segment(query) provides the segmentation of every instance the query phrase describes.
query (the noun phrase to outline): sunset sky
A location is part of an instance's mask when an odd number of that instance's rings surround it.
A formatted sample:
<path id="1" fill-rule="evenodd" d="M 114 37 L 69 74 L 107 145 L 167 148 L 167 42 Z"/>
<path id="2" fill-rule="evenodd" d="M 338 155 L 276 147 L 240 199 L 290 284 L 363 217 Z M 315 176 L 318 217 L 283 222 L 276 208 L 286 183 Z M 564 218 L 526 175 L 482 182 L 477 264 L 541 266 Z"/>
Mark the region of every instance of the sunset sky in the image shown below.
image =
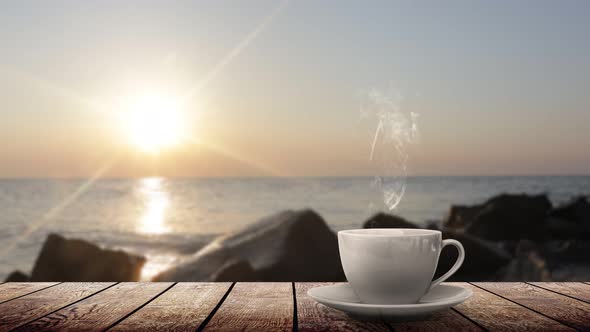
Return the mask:
<path id="1" fill-rule="evenodd" d="M 589 174 L 590 166 L 590 39 L 590 1 L 450 1 L 446 2 L 352 1 L 14 1 L 0 4 L 0 177 L 87 177 L 102 171 L 104 176 L 323 176 L 372 175 L 367 159 L 371 142 L 359 123 L 359 94 L 369 89 L 394 87 L 404 95 L 402 111 L 419 113 L 420 143 L 410 148 L 410 174 L 419 175 Z M 178 118 L 157 117 L 147 124 L 142 122 L 143 109 L 172 110 Z M 180 137 L 163 137 L 178 130 Z"/>

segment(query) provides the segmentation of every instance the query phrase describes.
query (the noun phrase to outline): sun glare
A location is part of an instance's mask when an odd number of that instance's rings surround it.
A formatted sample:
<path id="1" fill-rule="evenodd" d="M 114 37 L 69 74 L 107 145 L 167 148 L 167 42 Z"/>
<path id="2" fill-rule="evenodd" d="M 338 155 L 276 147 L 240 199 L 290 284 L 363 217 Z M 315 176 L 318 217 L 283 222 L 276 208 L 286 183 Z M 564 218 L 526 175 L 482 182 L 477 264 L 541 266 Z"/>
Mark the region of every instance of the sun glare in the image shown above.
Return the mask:
<path id="1" fill-rule="evenodd" d="M 183 119 L 179 103 L 176 99 L 170 97 L 155 95 L 144 95 L 131 100 L 124 111 L 125 115 L 124 122 L 124 130 L 133 144 L 144 152 L 157 153 L 164 149 L 172 147 L 180 143 L 185 134 L 185 119 Z"/>

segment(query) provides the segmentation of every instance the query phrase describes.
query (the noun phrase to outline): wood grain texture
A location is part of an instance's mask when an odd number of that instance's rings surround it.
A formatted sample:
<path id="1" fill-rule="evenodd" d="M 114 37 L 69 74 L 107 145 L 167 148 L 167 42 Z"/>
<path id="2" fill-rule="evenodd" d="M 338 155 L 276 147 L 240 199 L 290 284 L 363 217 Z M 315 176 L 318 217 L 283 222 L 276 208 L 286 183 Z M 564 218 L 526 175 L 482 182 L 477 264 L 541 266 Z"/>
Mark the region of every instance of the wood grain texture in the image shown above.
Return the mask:
<path id="1" fill-rule="evenodd" d="M 409 321 L 389 321 L 387 322 L 396 332 L 401 331 L 483 331 L 483 329 L 472 322 L 451 309 L 440 311 L 419 320 Z"/>
<path id="2" fill-rule="evenodd" d="M 45 331 L 49 330 L 70 331 L 101 331 L 107 328 L 139 307 L 149 301 L 172 285 L 172 283 L 121 283 L 82 301 L 78 302 L 28 324 L 16 330 L 19 331 Z"/>
<path id="3" fill-rule="evenodd" d="M 320 304 L 307 295 L 307 291 L 312 288 L 325 285 L 329 285 L 332 283 L 295 283 L 296 296 L 297 302 L 297 318 L 299 331 L 357 331 L 361 330 L 366 331 L 390 331 L 390 328 L 383 322 L 376 322 L 360 321 L 352 319 L 345 313 Z"/>
<path id="4" fill-rule="evenodd" d="M 293 303 L 292 284 L 287 282 L 281 283 L 237 283 L 228 296 L 204 329 L 206 331 L 234 331 L 238 330 L 247 331 L 292 331 L 293 321 L 293 314 L 294 308 Z"/>
<path id="5" fill-rule="evenodd" d="M 473 291 L 473 296 L 465 302 L 456 306 L 455 309 L 461 313 L 485 328 L 492 331 L 574 331 L 574 330 L 556 321 L 534 312 L 522 306 L 509 301 L 498 296 L 467 283 L 452 283 Z"/>
<path id="6" fill-rule="evenodd" d="M 0 283 L 0 299 L 4 298 L 6 302 L 0 304 L 0 332 L 16 328 L 21 331 L 42 330 L 61 330 L 92 331 L 103 330 L 114 325 L 113 330 L 120 331 L 152 330 L 193 331 L 208 321 L 205 330 L 242 330 L 271 331 L 292 330 L 294 309 L 292 283 L 237 283 L 220 306 L 220 301 L 231 287 L 231 283 L 180 283 L 171 288 L 172 283 L 125 283 L 114 285 L 110 283 Z M 299 329 L 303 331 L 350 331 L 361 330 L 384 331 L 459 330 L 463 331 L 480 330 L 479 326 L 492 331 L 505 331 L 590 330 L 590 308 L 589 297 L 590 283 L 574 283 L 455 283 L 474 291 L 473 297 L 453 310 L 443 311 L 419 321 L 395 322 L 370 322 L 351 319 L 345 314 L 317 303 L 306 295 L 307 289 L 327 283 L 295 283 L 295 291 L 297 298 L 297 320 Z"/>
<path id="7" fill-rule="evenodd" d="M 142 330 L 163 331 L 194 331 L 199 327 L 220 301 L 231 285 L 231 283 L 179 283 L 141 309 L 113 327 L 110 331 L 138 331 Z"/>
<path id="8" fill-rule="evenodd" d="M 524 283 L 482 283 L 478 282 L 473 284 L 513 301 L 530 309 L 534 310 L 571 327 L 581 330 L 590 330 L 590 304 Z"/>
<path id="9" fill-rule="evenodd" d="M 7 331 L 32 321 L 70 304 L 102 290 L 114 284 L 115 283 L 63 283 L 22 297 L 0 304 L 0 332 Z"/>
<path id="10" fill-rule="evenodd" d="M 22 283 L 8 282 L 0 285 L 0 303 L 13 299 L 17 297 L 21 296 L 52 286 L 58 284 L 57 282 L 50 282 L 28 283 Z"/>
<path id="11" fill-rule="evenodd" d="M 390 321 L 388 323 L 396 332 L 401 331 L 484 331 L 483 329 L 451 309 L 448 309 L 443 311 L 435 313 L 430 316 L 419 319 L 420 320 L 402 322 Z"/>
<path id="12" fill-rule="evenodd" d="M 585 302 L 590 303 L 590 285 L 585 284 L 580 282 L 530 282 L 530 284 L 546 289 L 548 289 L 577 299 Z"/>

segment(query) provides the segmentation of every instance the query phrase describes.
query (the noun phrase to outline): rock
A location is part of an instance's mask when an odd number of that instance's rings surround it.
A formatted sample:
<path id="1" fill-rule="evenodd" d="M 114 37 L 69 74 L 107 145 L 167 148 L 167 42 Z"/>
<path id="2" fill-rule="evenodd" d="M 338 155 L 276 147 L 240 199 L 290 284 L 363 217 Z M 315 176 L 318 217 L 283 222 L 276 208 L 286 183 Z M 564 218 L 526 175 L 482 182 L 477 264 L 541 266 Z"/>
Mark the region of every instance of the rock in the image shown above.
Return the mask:
<path id="1" fill-rule="evenodd" d="M 548 217 L 546 220 L 546 227 L 550 233 L 552 239 L 577 239 L 590 240 L 590 203 L 588 202 L 586 197 L 581 196 L 574 199 L 570 202 L 556 208 L 550 212 Z"/>
<path id="2" fill-rule="evenodd" d="M 47 238 L 37 259 L 31 277 L 31 281 L 52 281 L 103 282 L 110 281 L 114 282 L 139 281 L 141 270 L 145 262 L 145 258 L 128 254 L 122 251 L 104 249 L 83 240 L 68 239 L 56 234 L 50 234 Z"/>
<path id="3" fill-rule="evenodd" d="M 517 247 L 515 257 L 500 274 L 500 281 L 551 281 L 551 272 L 549 271 L 547 263 L 542 256 L 540 247 L 539 249 L 536 244 L 528 240 L 522 240 Z"/>
<path id="4" fill-rule="evenodd" d="M 474 218 L 480 211 L 483 207 L 483 205 L 466 206 L 462 205 L 452 205 L 449 214 L 443 224 L 446 228 L 455 229 L 462 229 L 466 227 Z"/>
<path id="5" fill-rule="evenodd" d="M 217 239 L 199 251 L 186 261 L 154 278 L 155 281 L 210 281 L 230 261 L 243 261 L 248 263 L 255 272 L 256 281 L 345 281 L 339 257 L 337 238 L 320 216 L 312 210 L 301 210 L 299 211 L 285 211 L 265 218 L 235 233 Z M 234 268 L 239 272 L 234 275 L 229 267 L 223 274 L 224 280 L 239 281 L 247 267 Z"/>
<path id="6" fill-rule="evenodd" d="M 443 231 L 442 234 L 443 239 L 454 239 L 460 241 L 464 248 L 466 256 L 462 266 L 448 281 L 483 281 L 490 280 L 496 274 L 498 270 L 505 266 L 511 261 L 512 257 L 508 252 L 499 248 L 495 243 L 482 240 L 463 233 L 451 231 Z M 435 276 L 437 278 L 448 271 L 456 261 L 458 254 L 456 250 L 451 248 L 445 248 L 441 253 Z"/>
<path id="7" fill-rule="evenodd" d="M 556 208 L 551 211 L 549 215 L 557 218 L 569 220 L 577 222 L 586 222 L 590 223 L 590 204 L 585 196 L 580 196 L 575 198 L 570 202 Z"/>
<path id="8" fill-rule="evenodd" d="M 581 282 L 585 282 L 590 279 L 590 266 L 584 265 L 567 265 L 563 266 L 560 266 L 555 269 L 551 271 L 551 275 L 552 281 L 559 282 L 574 282 L 576 281 Z"/>
<path id="9" fill-rule="evenodd" d="M 424 223 L 426 224 L 425 228 L 427 229 L 434 230 L 441 230 L 440 226 L 441 224 L 442 223 L 438 220 L 428 220 Z"/>
<path id="10" fill-rule="evenodd" d="M 503 243 L 504 247 L 513 252 L 515 259 L 509 264 L 510 269 L 506 268 L 497 277 L 497 281 L 527 281 L 532 278 L 537 281 L 542 279 L 546 280 L 549 278 L 553 281 L 573 281 L 588 280 L 590 277 L 590 241 L 576 239 L 562 240 L 564 239 L 552 238 L 554 239 L 535 243 L 527 240 L 515 241 L 511 241 Z"/>
<path id="11" fill-rule="evenodd" d="M 586 268 L 590 268 L 590 241 L 572 240 L 553 240 L 544 242 L 542 246 L 542 252 L 543 256 L 548 263 L 551 271 L 558 269 L 564 266 L 585 266 Z"/>
<path id="12" fill-rule="evenodd" d="M 382 213 L 378 213 L 369 219 L 363 224 L 363 228 L 418 228 L 417 225 L 398 216 Z"/>
<path id="13" fill-rule="evenodd" d="M 578 239 L 585 240 L 590 240 L 590 222 L 586 223 L 579 223 L 575 221 L 564 219 L 552 217 L 548 217 L 545 221 L 545 231 L 549 234 L 551 239 L 570 240 Z"/>
<path id="14" fill-rule="evenodd" d="M 448 281 L 484 281 L 489 279 L 501 268 L 507 265 L 510 261 L 512 257 L 509 253 L 501 249 L 493 243 L 478 239 L 470 235 L 455 231 L 446 230 L 442 232 L 442 239 L 455 239 L 462 243 L 466 252 L 466 256 L 462 267 Z M 384 214 L 379 214 L 365 222 L 364 227 L 374 225 L 378 228 L 417 228 L 415 224 L 411 223 L 400 217 Z M 446 248 L 441 253 L 435 276 L 436 278 L 447 272 L 454 264 L 458 256 L 457 251 L 450 248 Z"/>
<path id="15" fill-rule="evenodd" d="M 544 221 L 548 213 L 551 208 L 551 204 L 546 195 L 535 195 L 531 196 L 523 194 L 522 195 L 502 194 L 491 199 L 484 203 L 482 208 L 473 217 L 467 224 L 465 228 L 465 232 L 478 237 L 492 241 L 528 239 L 541 240 L 545 239 L 548 235 L 544 225 Z"/>
<path id="16" fill-rule="evenodd" d="M 9 274 L 6 279 L 5 282 L 28 282 L 30 281 L 30 277 L 24 273 L 18 270 L 16 270 Z"/>
<path id="17" fill-rule="evenodd" d="M 219 270 L 212 275 L 211 281 L 220 282 L 225 282 L 240 281 L 244 282 L 251 281 L 255 281 L 257 278 L 256 272 L 252 267 L 247 261 L 239 260 L 232 260 L 223 265 Z"/>

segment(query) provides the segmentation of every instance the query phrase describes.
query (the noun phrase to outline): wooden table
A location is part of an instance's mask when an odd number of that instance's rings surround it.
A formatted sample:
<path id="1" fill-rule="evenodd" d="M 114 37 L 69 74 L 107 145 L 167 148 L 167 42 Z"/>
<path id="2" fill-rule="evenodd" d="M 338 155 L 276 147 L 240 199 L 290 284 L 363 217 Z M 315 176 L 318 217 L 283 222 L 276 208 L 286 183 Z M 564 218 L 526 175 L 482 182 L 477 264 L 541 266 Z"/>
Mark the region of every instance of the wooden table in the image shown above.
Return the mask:
<path id="1" fill-rule="evenodd" d="M 264 331 L 339 331 L 372 330 L 376 331 L 451 330 L 455 331 L 508 330 L 535 331 L 539 330 L 558 331 L 590 330 L 590 283 L 575 282 L 567 283 L 454 283 L 472 290 L 474 294 L 468 301 L 451 309 L 440 312 L 422 321 L 395 322 L 391 321 L 357 321 L 338 311 L 320 305 L 306 295 L 308 289 L 322 283 L 285 283 L 6 283 L 0 284 L 0 331 L 65 330 L 79 331 L 90 330 L 134 331 L 143 330 L 184 331 L 230 331 L 241 330 Z"/>

